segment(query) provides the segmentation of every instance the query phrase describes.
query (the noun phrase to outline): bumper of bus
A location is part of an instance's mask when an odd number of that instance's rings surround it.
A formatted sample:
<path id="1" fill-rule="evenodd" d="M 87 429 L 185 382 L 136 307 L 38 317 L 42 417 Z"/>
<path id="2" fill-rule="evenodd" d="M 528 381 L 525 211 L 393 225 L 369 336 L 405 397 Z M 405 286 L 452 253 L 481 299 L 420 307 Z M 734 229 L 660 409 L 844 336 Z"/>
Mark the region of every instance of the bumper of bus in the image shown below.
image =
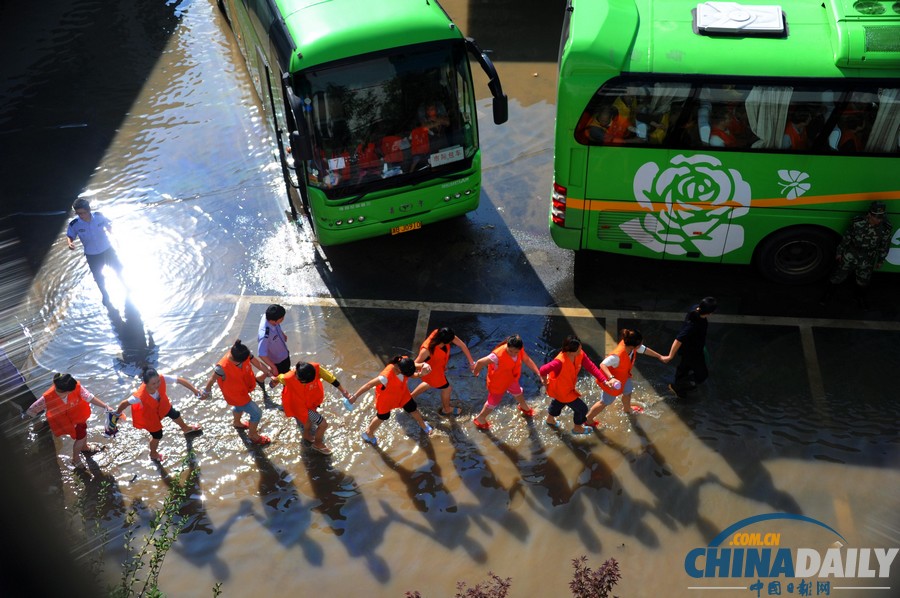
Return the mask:
<path id="1" fill-rule="evenodd" d="M 577 250 L 581 249 L 581 229 L 568 228 L 557 225 L 550 220 L 549 226 L 551 236 L 556 245 L 565 249 Z"/>
<path id="2" fill-rule="evenodd" d="M 325 226 L 321 223 L 317 223 L 316 234 L 318 242 L 323 246 L 332 246 L 380 236 L 389 236 L 394 228 L 415 223 L 420 223 L 422 227 L 444 220 L 463 215 L 476 209 L 479 205 L 480 187 L 469 196 L 451 200 L 427 211 L 387 221 L 374 220 L 370 219 L 363 223 L 333 227 Z"/>

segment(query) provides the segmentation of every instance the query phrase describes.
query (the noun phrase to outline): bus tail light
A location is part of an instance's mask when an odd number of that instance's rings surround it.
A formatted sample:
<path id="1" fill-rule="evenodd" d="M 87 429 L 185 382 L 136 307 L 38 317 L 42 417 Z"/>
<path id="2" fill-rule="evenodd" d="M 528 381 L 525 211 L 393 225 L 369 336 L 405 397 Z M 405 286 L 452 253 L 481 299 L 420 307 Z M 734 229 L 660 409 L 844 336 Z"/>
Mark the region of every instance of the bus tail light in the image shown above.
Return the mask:
<path id="1" fill-rule="evenodd" d="M 561 226 L 565 225 L 566 197 L 567 189 L 555 182 L 553 183 L 552 198 L 552 203 L 551 214 L 553 223 Z"/>

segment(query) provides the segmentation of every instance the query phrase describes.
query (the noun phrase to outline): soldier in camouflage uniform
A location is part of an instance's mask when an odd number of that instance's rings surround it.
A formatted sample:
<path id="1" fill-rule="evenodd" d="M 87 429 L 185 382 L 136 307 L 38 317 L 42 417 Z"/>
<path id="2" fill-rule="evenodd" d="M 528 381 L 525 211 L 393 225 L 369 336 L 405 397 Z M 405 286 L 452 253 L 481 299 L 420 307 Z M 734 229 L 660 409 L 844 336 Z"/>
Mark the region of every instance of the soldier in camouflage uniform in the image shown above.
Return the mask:
<path id="1" fill-rule="evenodd" d="M 880 268 L 888 253 L 893 229 L 892 225 L 886 217 L 886 204 L 881 201 L 874 201 L 870 206 L 868 213 L 853 218 L 836 250 L 837 265 L 829 280 L 831 284 L 825 298 L 829 298 L 835 285 L 844 282 L 852 270 L 855 274 L 859 303 L 864 304 L 864 290 L 869 284 L 873 270 Z"/>

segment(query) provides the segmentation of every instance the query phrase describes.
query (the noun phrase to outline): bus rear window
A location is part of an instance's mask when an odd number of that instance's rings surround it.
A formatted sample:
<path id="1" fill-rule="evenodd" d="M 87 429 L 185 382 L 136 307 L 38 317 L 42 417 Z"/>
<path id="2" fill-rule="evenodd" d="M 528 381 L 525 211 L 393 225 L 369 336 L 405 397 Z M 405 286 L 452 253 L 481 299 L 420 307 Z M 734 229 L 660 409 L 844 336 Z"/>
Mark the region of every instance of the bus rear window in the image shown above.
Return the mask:
<path id="1" fill-rule="evenodd" d="M 609 82 L 598 91 L 583 113 L 575 130 L 576 141 L 588 145 L 656 146 L 677 149 L 705 149 L 777 152 L 896 154 L 900 151 L 900 89 L 873 85 L 871 81 L 860 81 L 852 88 L 847 81 L 800 86 L 741 80 L 730 82 L 655 82 L 617 79 Z"/>

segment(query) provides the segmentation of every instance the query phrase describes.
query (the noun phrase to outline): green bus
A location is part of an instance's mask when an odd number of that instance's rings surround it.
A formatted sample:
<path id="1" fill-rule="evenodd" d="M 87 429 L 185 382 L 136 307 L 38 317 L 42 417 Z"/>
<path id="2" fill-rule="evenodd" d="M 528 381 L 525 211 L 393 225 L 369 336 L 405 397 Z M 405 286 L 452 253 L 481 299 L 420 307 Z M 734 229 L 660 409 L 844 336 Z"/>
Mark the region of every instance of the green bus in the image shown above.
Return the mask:
<path id="1" fill-rule="evenodd" d="M 507 119 L 507 100 L 492 62 L 473 40 L 465 38 L 441 6 L 435 0 L 331 0 L 323 3 L 304 0 L 218 0 L 232 28 L 262 104 L 281 165 L 293 217 L 307 215 L 319 244 L 332 245 L 381 235 L 401 233 L 472 211 L 478 206 L 481 180 L 481 163 L 474 91 L 468 56 L 474 56 L 487 75 L 493 99 L 493 121 L 499 125 Z"/>
<path id="2" fill-rule="evenodd" d="M 568 0 L 560 49 L 554 167 L 549 226 L 556 245 L 575 250 L 592 250 L 657 259 L 756 265 L 771 280 L 799 283 L 821 279 L 834 265 L 835 246 L 853 216 L 865 213 L 872 200 L 886 201 L 890 222 L 900 224 L 900 2 L 890 0 L 786 0 L 780 5 L 751 5 L 728 2 L 691 3 L 671 0 Z M 900 231 L 895 229 L 884 271 L 900 271 Z"/>

